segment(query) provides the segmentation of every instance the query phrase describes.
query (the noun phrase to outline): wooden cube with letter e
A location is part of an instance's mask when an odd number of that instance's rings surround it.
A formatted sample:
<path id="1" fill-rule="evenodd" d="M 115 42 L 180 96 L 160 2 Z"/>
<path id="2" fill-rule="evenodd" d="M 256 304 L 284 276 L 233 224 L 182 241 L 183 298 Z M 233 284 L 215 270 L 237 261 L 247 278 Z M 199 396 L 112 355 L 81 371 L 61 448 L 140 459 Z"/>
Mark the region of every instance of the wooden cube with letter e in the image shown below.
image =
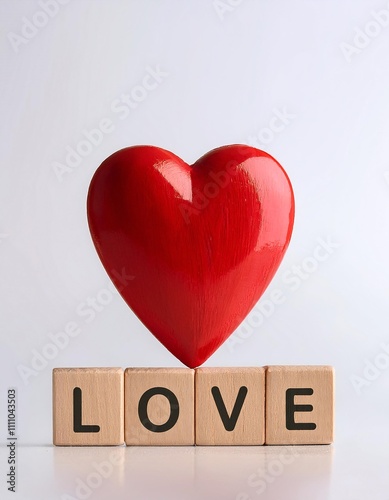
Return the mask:
<path id="1" fill-rule="evenodd" d="M 303 444 L 330 444 L 333 440 L 334 418 L 334 372 L 332 367 L 328 366 L 269 366 L 266 370 L 266 444 L 272 445 Z"/>

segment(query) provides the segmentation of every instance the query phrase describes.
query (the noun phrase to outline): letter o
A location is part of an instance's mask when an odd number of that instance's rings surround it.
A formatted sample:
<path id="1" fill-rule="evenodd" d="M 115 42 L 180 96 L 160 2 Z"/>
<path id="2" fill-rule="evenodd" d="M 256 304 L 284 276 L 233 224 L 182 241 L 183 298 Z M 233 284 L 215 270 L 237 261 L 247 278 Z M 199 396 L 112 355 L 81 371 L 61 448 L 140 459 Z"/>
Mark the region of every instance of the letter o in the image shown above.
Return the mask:
<path id="1" fill-rule="evenodd" d="M 58 348 L 53 344 L 52 343 L 48 343 L 43 347 L 42 352 L 43 356 L 47 359 L 53 359 L 57 356 L 58 352 Z M 49 354 L 50 350 L 52 351 L 52 354 Z"/>
<path id="2" fill-rule="evenodd" d="M 256 309 L 255 309 L 252 314 L 247 321 L 249 322 L 250 326 L 254 327 L 254 328 L 258 327 L 262 325 L 264 320 L 263 314 L 261 314 L 261 312 Z"/>
<path id="3" fill-rule="evenodd" d="M 48 15 L 44 12 L 43 11 L 39 11 L 35 13 L 32 19 L 33 22 L 35 26 L 39 28 L 43 28 L 47 24 L 49 19 Z M 41 22 L 37 21 L 39 20 L 40 17 L 42 20 Z"/>
<path id="4" fill-rule="evenodd" d="M 92 151 L 92 146 L 90 142 L 86 140 L 82 140 L 77 144 L 76 148 L 78 153 L 82 156 L 88 156 Z"/>
<path id="5" fill-rule="evenodd" d="M 380 34 L 382 28 L 381 27 L 376 21 L 371 21 L 367 23 L 365 27 L 365 31 L 367 35 L 374 38 Z M 370 27 L 374 27 L 374 31 L 371 31 Z"/>
<path id="6" fill-rule="evenodd" d="M 256 490 L 257 495 L 259 495 L 263 493 L 266 489 L 267 488 L 267 484 L 265 480 L 261 478 L 255 486 L 260 486 L 260 488 Z"/>
<path id="7" fill-rule="evenodd" d="M 247 325 L 247 322 L 244 322 L 240 327 L 237 332 L 238 336 L 242 339 L 246 339 L 250 337 L 251 336 L 253 332 L 253 328 L 251 325 Z M 246 330 L 246 332 L 243 331 Z"/>
<path id="8" fill-rule="evenodd" d="M 86 481 L 89 486 L 94 489 L 98 488 L 102 483 L 102 477 L 99 473 L 95 472 L 91 472 L 87 477 Z M 91 478 L 96 478 L 97 480 L 96 482 L 91 480 L 93 479 Z"/>
<path id="9" fill-rule="evenodd" d="M 220 188 L 219 187 L 216 183 L 212 182 L 210 182 L 206 184 L 204 188 L 204 195 L 208 198 L 213 198 L 217 196 L 219 192 Z"/>
<path id="10" fill-rule="evenodd" d="M 284 469 L 284 465 L 282 464 L 280 460 L 274 460 L 270 462 L 268 466 L 268 470 L 272 476 L 277 476 L 281 475 Z M 274 467 L 276 464 L 278 468 L 274 469 Z"/>
<path id="11" fill-rule="evenodd" d="M 145 428 L 152 432 L 165 432 L 171 429 L 176 423 L 179 417 L 179 404 L 177 398 L 173 392 L 166 388 L 162 387 L 155 387 L 146 391 L 140 398 L 138 406 L 138 414 L 140 421 Z M 152 423 L 148 417 L 147 408 L 149 400 L 156 395 L 161 395 L 166 397 L 169 402 L 171 411 L 168 420 L 164 424 L 158 425 Z"/>
<path id="12" fill-rule="evenodd" d="M 273 131 L 269 128 L 264 128 L 259 131 L 258 136 L 259 140 L 265 144 L 266 144 L 270 143 L 273 139 L 274 135 Z"/>
<path id="13" fill-rule="evenodd" d="M 374 361 L 374 365 L 375 363 L 376 367 L 382 370 L 384 370 L 388 368 L 389 366 L 389 357 L 387 354 L 383 353 L 379 353 L 375 358 Z M 379 358 L 380 359 L 384 360 L 384 363 L 379 362 Z"/>
<path id="14" fill-rule="evenodd" d="M 132 97 L 134 101 L 139 102 L 143 101 L 147 96 L 147 92 L 142 86 L 138 85 L 137 84 L 131 91 L 131 97 Z M 139 93 L 140 91 L 140 95 Z"/>
<path id="15" fill-rule="evenodd" d="M 98 299 L 99 303 L 105 306 L 109 304 L 112 300 L 112 293 L 107 289 L 101 289 L 97 296 L 97 301 Z"/>
<path id="16" fill-rule="evenodd" d="M 316 259 L 312 257 L 306 257 L 303 262 L 302 264 L 305 271 L 309 273 L 312 273 L 316 271 L 318 267 L 318 263 Z"/>
<path id="17" fill-rule="evenodd" d="M 291 455 L 290 453 L 289 458 L 286 457 L 285 453 L 283 453 L 279 455 L 279 458 L 282 464 L 288 464 L 292 463 L 295 459 L 295 458 L 292 453 Z M 286 449 L 285 452 L 288 453 L 288 449 Z"/>

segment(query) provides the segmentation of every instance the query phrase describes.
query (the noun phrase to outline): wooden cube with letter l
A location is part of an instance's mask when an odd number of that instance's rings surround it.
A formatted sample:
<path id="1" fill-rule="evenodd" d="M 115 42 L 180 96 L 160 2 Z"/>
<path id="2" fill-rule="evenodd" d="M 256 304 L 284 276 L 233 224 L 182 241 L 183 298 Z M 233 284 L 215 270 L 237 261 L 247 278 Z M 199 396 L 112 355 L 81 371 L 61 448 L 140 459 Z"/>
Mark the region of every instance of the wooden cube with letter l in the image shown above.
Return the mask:
<path id="1" fill-rule="evenodd" d="M 122 368 L 55 368 L 53 372 L 53 444 L 66 446 L 111 445 L 121 445 L 124 441 L 124 377 Z"/>
<path id="2" fill-rule="evenodd" d="M 334 372 L 332 367 L 328 366 L 269 366 L 266 370 L 266 444 L 272 445 L 305 444 L 329 444 L 333 442 L 334 434 Z"/>

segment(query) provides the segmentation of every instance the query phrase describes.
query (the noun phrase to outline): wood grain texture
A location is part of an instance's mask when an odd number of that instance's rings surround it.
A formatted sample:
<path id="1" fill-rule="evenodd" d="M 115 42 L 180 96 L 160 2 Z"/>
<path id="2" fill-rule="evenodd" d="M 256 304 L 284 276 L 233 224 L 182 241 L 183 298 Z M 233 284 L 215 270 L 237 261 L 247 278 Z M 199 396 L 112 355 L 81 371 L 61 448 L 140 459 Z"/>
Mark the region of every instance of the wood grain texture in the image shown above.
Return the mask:
<path id="1" fill-rule="evenodd" d="M 125 373 L 125 441 L 127 445 L 194 445 L 194 370 L 183 368 L 126 368 Z"/>
<path id="2" fill-rule="evenodd" d="M 124 371 L 120 368 L 58 368 L 53 370 L 53 444 L 62 446 L 113 445 L 121 445 L 124 441 Z M 81 415 L 78 414 L 77 404 L 81 403 Z M 77 426 L 75 426 L 74 417 L 75 410 L 77 415 Z M 100 427 L 97 433 L 96 426 Z M 76 403 L 76 410 L 73 408 Z M 78 424 L 82 425 L 81 430 Z"/>
<path id="3" fill-rule="evenodd" d="M 196 369 L 195 381 L 196 407 L 196 445 L 264 445 L 265 433 L 265 369 L 260 367 L 251 368 L 202 368 Z"/>
<path id="4" fill-rule="evenodd" d="M 266 370 L 266 444 L 272 445 L 303 444 L 329 444 L 333 442 L 334 426 L 334 369 L 329 366 L 268 366 Z"/>

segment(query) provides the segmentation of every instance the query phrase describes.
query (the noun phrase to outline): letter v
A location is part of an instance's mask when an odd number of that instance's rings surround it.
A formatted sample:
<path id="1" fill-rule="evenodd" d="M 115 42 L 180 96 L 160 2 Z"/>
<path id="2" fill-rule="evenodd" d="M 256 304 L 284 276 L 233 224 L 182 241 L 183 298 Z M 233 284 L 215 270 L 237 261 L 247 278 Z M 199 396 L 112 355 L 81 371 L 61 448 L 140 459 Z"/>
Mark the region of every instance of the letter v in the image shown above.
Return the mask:
<path id="1" fill-rule="evenodd" d="M 213 386 L 211 390 L 215 403 L 222 421 L 225 429 L 230 432 L 234 430 L 239 416 L 244 402 L 248 391 L 247 387 L 245 386 L 240 387 L 235 403 L 230 416 L 228 414 L 223 400 L 220 391 L 219 387 Z"/>

